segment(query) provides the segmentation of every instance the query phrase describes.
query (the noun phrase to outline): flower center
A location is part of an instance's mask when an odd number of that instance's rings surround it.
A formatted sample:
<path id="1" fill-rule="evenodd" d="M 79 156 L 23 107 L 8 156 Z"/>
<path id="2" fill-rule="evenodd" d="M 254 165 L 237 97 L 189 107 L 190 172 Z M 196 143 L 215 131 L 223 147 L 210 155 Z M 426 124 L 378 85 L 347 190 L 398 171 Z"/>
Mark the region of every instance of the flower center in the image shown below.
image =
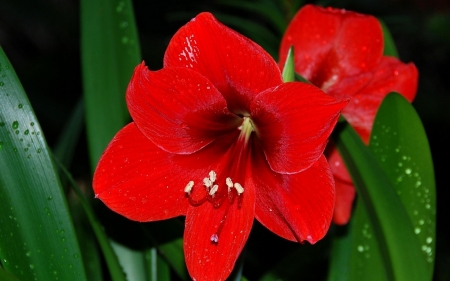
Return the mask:
<path id="1" fill-rule="evenodd" d="M 185 186 L 184 191 L 189 201 L 192 206 L 199 206 L 206 202 L 211 203 L 215 209 L 225 208 L 223 217 L 215 233 L 212 234 L 210 239 L 212 243 L 218 244 L 220 234 L 231 205 L 236 202 L 239 210 L 241 207 L 245 189 L 241 183 L 245 183 L 245 171 L 247 163 L 248 153 L 247 145 L 249 141 L 251 134 L 255 129 L 251 120 L 249 117 L 244 117 L 242 124 L 238 129 L 241 131 L 238 138 L 221 158 L 217 170 L 213 170 L 209 171 L 208 176 L 202 179 L 201 184 L 197 184 L 194 180 L 189 181 Z M 198 194 L 204 194 L 199 197 Z"/>
<path id="2" fill-rule="evenodd" d="M 255 131 L 255 128 L 252 121 L 249 117 L 243 117 L 243 119 L 244 119 L 242 124 L 239 128 L 241 131 L 239 138 L 244 138 L 245 145 L 246 144 L 247 144 L 249 139 L 252 132 Z"/>

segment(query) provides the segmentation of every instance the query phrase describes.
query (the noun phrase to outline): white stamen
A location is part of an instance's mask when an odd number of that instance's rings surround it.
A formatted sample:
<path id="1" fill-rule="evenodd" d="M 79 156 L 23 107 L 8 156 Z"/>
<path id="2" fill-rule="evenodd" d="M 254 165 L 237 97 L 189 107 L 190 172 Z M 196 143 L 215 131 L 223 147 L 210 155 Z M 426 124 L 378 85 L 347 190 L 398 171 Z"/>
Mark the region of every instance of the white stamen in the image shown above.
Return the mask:
<path id="1" fill-rule="evenodd" d="M 232 187 L 233 187 L 233 183 L 230 177 L 227 177 L 226 180 L 226 184 L 228 188 L 228 192 L 230 192 Z"/>
<path id="2" fill-rule="evenodd" d="M 239 195 L 243 193 L 244 192 L 244 188 L 238 183 L 234 183 L 234 187 L 235 187 L 238 194 Z"/>
<path id="3" fill-rule="evenodd" d="M 194 181 L 189 181 L 184 190 L 186 194 L 187 192 L 189 195 L 194 185 Z"/>
<path id="4" fill-rule="evenodd" d="M 218 185 L 214 185 L 211 189 L 210 188 L 209 195 L 214 196 L 214 195 L 217 191 L 218 189 Z"/>
<path id="5" fill-rule="evenodd" d="M 219 238 L 217 234 L 213 234 L 210 239 L 212 242 L 217 243 L 218 243 Z"/>
<path id="6" fill-rule="evenodd" d="M 213 184 L 216 180 L 216 174 L 212 169 L 209 173 L 210 180 Z"/>
<path id="7" fill-rule="evenodd" d="M 204 178 L 203 181 L 204 185 L 208 188 L 210 188 L 212 185 L 212 183 L 210 179 L 208 178 Z"/>

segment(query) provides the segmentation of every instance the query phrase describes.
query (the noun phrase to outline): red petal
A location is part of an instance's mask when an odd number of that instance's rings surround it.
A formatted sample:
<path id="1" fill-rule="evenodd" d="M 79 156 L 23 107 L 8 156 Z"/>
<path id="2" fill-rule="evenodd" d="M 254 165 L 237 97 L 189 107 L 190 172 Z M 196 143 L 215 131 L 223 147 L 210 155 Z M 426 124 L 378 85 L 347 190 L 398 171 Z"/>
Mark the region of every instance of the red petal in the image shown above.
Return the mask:
<path id="1" fill-rule="evenodd" d="M 186 225 L 184 237 L 184 250 L 187 267 L 192 278 L 197 281 L 208 280 L 225 280 L 231 272 L 237 259 L 243 248 L 248 238 L 254 218 L 255 190 L 245 185 L 245 192 L 239 196 L 243 196 L 242 205 L 239 210 L 236 202 L 229 206 L 229 211 L 224 219 L 224 215 L 227 203 L 223 204 L 220 208 L 216 209 L 209 203 L 205 203 L 198 207 L 189 207 L 186 219 Z M 218 243 L 211 242 L 211 236 L 216 233 L 222 220 L 224 220 L 222 229 L 218 237 Z"/>
<path id="2" fill-rule="evenodd" d="M 340 155 L 334 145 L 330 144 L 327 148 L 327 158 L 332 172 L 335 180 L 336 192 L 336 201 L 334 213 L 333 218 L 333 222 L 339 225 L 343 225 L 347 224 L 350 218 L 354 199 L 356 194 L 351 178 Z"/>
<path id="3" fill-rule="evenodd" d="M 295 68 L 297 72 L 324 90 L 346 77 L 356 75 L 372 69 L 377 66 L 383 54 L 383 43 L 382 30 L 378 20 L 374 17 L 338 9 L 329 8 L 325 9 L 311 5 L 306 5 L 296 15 L 288 27 L 282 41 L 280 51 L 280 66 L 284 65 L 289 47 L 293 45 L 295 54 Z"/>
<path id="4" fill-rule="evenodd" d="M 301 242 L 306 240 L 312 244 L 323 238 L 327 231 L 331 222 L 335 202 L 334 181 L 328 164 L 324 156 L 323 156 L 308 169 L 300 173 L 288 175 L 277 174 L 272 172 L 265 162 L 262 155 L 256 155 L 253 164 L 253 179 L 254 188 L 258 190 L 256 198 L 256 218 L 270 230 L 280 236 L 293 241 L 297 241 Z"/>
<path id="5" fill-rule="evenodd" d="M 338 119 L 340 110 L 346 105 L 346 101 L 340 102 L 311 85 L 303 83 L 286 83 L 263 92 L 254 99 L 251 106 L 251 118 L 256 128 L 257 135 L 261 141 L 264 151 L 270 166 L 275 172 L 284 173 L 295 173 L 307 169 L 322 156 L 329 137 Z"/>
<path id="6" fill-rule="evenodd" d="M 209 13 L 201 13 L 178 31 L 171 40 L 165 54 L 164 63 L 165 67 L 179 66 L 193 69 L 208 78 L 222 94 L 227 101 L 229 110 L 237 114 L 242 114 L 248 112 L 250 100 L 260 92 L 266 89 L 283 83 L 280 71 L 275 61 L 259 46 L 250 40 L 225 26 L 219 22 Z"/>
<path id="7" fill-rule="evenodd" d="M 128 107 L 133 118 L 140 130 L 155 144 L 166 151 L 174 153 L 187 154 L 195 152 L 204 147 L 218 137 L 239 126 L 240 118 L 229 112 L 224 98 L 208 80 L 197 72 L 183 68 L 167 68 L 154 72 L 147 69 L 145 64 L 137 66 L 127 91 L 127 97 Z"/>
<path id="8" fill-rule="evenodd" d="M 186 214 L 188 206 L 188 201 L 185 197 L 184 188 L 193 175 L 176 168 L 169 153 L 162 151 L 141 133 L 133 122 L 122 129 L 113 139 L 102 156 L 94 173 L 93 186 L 96 196 L 106 204 L 112 210 L 130 219 L 140 221 L 148 221 L 161 220 Z"/>
<path id="9" fill-rule="evenodd" d="M 345 182 L 335 178 L 336 197 L 336 201 L 333 218 L 333 223 L 340 225 L 344 225 L 348 223 L 350 219 L 354 200 L 356 193 L 355 189 L 352 183 Z"/>
<path id="10" fill-rule="evenodd" d="M 348 121 L 355 129 L 366 143 L 368 143 L 374 119 L 377 111 L 382 101 L 387 94 L 391 92 L 397 92 L 402 94 L 407 100 L 412 101 L 416 95 L 418 80 L 418 71 L 413 63 L 405 64 L 394 58 L 390 57 L 384 57 L 379 66 L 373 71 L 374 75 L 373 80 L 356 94 L 350 101 L 349 105 L 342 112 Z"/>

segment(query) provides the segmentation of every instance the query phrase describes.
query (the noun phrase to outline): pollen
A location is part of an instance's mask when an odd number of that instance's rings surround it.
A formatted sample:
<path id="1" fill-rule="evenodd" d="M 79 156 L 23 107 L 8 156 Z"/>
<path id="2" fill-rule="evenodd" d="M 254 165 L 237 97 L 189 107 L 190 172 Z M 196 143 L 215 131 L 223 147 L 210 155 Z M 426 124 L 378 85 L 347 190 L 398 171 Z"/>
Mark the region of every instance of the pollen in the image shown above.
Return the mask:
<path id="1" fill-rule="evenodd" d="M 238 194 L 239 195 L 243 193 L 244 191 L 244 189 L 241 184 L 237 183 L 234 183 L 234 187 L 236 190 Z"/>
<path id="2" fill-rule="evenodd" d="M 190 194 L 191 191 L 194 185 L 194 181 L 189 181 L 184 190 L 185 193 Z"/>
<path id="3" fill-rule="evenodd" d="M 232 187 L 233 187 L 233 183 L 230 177 L 227 177 L 226 180 L 226 184 L 228 188 L 228 192 L 230 192 Z"/>
<path id="4" fill-rule="evenodd" d="M 216 180 L 216 174 L 212 169 L 209 173 L 209 178 L 212 183 L 214 183 Z"/>
<path id="5" fill-rule="evenodd" d="M 210 179 L 209 178 L 205 178 L 204 177 L 203 182 L 205 186 L 205 187 L 209 188 L 213 185 Z"/>
<path id="6" fill-rule="evenodd" d="M 214 197 L 214 195 L 217 191 L 219 187 L 218 185 L 213 185 L 209 192 L 209 195 Z"/>

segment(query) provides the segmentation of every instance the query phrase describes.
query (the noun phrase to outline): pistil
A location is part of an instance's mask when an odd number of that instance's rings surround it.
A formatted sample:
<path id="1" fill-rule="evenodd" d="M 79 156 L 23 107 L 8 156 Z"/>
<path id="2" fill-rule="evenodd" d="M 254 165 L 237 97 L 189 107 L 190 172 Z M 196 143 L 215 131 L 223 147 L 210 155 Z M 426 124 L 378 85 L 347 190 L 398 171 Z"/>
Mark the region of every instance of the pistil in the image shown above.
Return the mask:
<path id="1" fill-rule="evenodd" d="M 245 144 L 247 144 L 249 139 L 252 132 L 255 131 L 255 128 L 252 121 L 249 117 L 243 117 L 243 119 L 244 119 L 242 124 L 239 128 L 241 131 L 239 138 L 244 138 L 245 142 Z"/>

